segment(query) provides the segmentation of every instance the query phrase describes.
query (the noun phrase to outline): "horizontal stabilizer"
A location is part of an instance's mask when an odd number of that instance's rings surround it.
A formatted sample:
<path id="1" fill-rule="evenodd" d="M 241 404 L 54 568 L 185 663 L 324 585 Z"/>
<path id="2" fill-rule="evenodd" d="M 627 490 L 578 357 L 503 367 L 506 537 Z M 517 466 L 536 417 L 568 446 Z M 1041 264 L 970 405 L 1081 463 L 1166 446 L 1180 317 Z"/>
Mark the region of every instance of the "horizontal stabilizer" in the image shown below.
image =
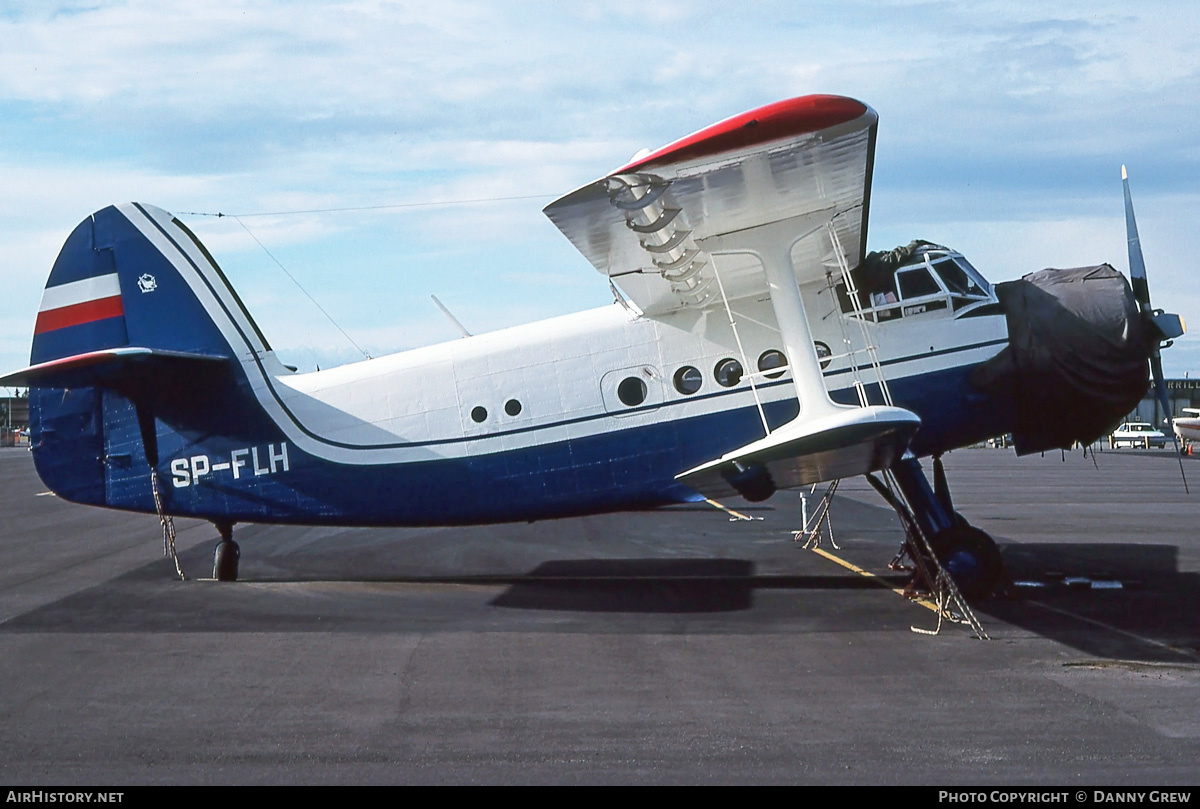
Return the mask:
<path id="1" fill-rule="evenodd" d="M 775 491 L 864 474 L 887 467 L 904 452 L 920 424 L 920 418 L 911 411 L 895 407 L 872 406 L 864 408 L 851 408 L 817 419 L 797 418 L 766 436 L 712 461 L 677 475 L 676 479 L 708 497 L 743 496 L 751 500 L 763 500 Z"/>
<path id="2" fill-rule="evenodd" d="M 228 357 L 136 347 L 122 347 L 83 353 L 33 365 L 0 377 L 0 386 L 74 388 L 91 386 L 121 388 L 134 381 L 147 381 L 158 375 L 175 380 L 182 374 L 197 379 L 211 379 L 225 371 L 231 361 Z"/>

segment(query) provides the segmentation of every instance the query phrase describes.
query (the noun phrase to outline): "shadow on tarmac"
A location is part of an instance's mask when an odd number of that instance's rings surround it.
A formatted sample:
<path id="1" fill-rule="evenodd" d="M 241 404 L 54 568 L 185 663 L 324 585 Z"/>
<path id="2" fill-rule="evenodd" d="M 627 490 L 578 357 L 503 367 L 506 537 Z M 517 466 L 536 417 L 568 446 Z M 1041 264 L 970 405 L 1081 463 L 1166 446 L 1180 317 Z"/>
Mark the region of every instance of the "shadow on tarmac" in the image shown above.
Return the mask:
<path id="1" fill-rule="evenodd" d="M 855 603 L 830 602 L 830 591 L 883 592 L 882 587 L 904 586 L 904 574 L 872 578 L 840 572 L 763 575 L 754 560 L 733 558 L 552 559 L 516 575 L 346 576 L 292 575 L 244 580 L 233 585 L 171 579 L 168 561 L 153 563 L 19 616 L 0 627 L 3 632 L 406 631 L 426 626 L 507 627 L 524 632 L 548 626 L 545 621 L 571 619 L 593 628 L 621 617 L 656 620 L 704 615 L 715 621 L 763 622 L 764 631 L 806 631 L 817 624 L 843 631 L 894 626 L 897 632 L 907 632 L 910 621 L 886 619 L 893 607 L 903 617 L 903 602 L 861 598 Z M 1001 544 L 1011 582 L 1005 593 L 974 606 L 992 635 L 1004 635 L 1003 624 L 1040 635 L 1102 660 L 1196 664 L 1200 585 L 1195 574 L 1181 574 L 1176 568 L 1177 548 L 1167 545 L 1121 544 Z M 184 569 L 204 572 L 209 552 L 207 543 L 183 554 Z"/>
<path id="2" fill-rule="evenodd" d="M 1200 662 L 1200 617 L 1200 575 L 1178 571 L 1176 546 L 1124 543 L 1070 544 L 1004 544 L 1000 545 L 1011 582 L 1005 593 L 978 606 L 976 612 L 1038 634 L 1099 658 L 1194 664 Z"/>

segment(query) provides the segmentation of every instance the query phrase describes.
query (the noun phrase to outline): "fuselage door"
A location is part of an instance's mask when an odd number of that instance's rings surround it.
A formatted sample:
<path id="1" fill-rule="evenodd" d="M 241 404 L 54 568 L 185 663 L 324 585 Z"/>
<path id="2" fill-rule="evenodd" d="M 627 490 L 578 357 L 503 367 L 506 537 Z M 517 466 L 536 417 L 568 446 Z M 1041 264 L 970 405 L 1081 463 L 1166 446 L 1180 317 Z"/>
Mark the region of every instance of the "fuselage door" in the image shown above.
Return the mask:
<path id="1" fill-rule="evenodd" d="M 654 410 L 662 404 L 664 397 L 661 372 L 652 365 L 645 364 L 606 372 L 601 379 L 601 391 L 605 410 L 613 416 L 625 416 Z"/>

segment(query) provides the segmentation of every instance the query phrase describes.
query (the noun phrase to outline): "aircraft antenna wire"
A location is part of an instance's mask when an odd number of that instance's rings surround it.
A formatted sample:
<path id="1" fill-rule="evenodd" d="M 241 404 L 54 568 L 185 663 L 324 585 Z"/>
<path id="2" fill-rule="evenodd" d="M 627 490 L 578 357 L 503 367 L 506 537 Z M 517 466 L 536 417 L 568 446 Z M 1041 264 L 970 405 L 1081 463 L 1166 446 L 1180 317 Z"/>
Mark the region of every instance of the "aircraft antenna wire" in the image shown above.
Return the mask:
<path id="1" fill-rule="evenodd" d="M 234 215 L 224 215 L 235 219 L 238 223 L 286 275 L 295 285 L 353 346 L 368 359 L 372 359 L 371 355 L 356 342 L 298 281 L 265 245 L 245 224 L 240 216 Z"/>
<path id="2" fill-rule="evenodd" d="M 179 215 L 237 219 L 255 217 L 372 211 L 381 210 L 426 208 L 447 206 L 541 199 L 558 196 L 554 194 L 533 194 L 516 196 L 476 198 L 404 203 L 397 203 L 363 206 L 355 206 L 313 209 L 305 209 L 231 214 L 220 212 L 181 211 Z"/>

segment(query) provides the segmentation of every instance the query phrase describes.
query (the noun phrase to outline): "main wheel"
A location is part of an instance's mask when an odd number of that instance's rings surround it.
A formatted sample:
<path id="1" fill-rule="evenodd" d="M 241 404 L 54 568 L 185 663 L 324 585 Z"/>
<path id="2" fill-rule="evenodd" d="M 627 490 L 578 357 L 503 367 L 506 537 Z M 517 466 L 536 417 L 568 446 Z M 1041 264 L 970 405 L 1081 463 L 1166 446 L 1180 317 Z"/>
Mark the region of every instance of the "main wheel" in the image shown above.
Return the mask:
<path id="1" fill-rule="evenodd" d="M 940 563 L 953 579 L 961 594 L 969 600 L 981 600 L 993 594 L 1001 582 L 1003 574 L 1003 562 L 997 546 L 988 534 L 963 522 L 955 525 L 935 536 L 932 545 Z"/>
<path id="2" fill-rule="evenodd" d="M 240 549 L 237 544 L 231 540 L 222 540 L 215 545 L 214 556 L 213 578 L 219 581 L 236 581 L 238 576 L 238 569 L 240 557 Z"/>

